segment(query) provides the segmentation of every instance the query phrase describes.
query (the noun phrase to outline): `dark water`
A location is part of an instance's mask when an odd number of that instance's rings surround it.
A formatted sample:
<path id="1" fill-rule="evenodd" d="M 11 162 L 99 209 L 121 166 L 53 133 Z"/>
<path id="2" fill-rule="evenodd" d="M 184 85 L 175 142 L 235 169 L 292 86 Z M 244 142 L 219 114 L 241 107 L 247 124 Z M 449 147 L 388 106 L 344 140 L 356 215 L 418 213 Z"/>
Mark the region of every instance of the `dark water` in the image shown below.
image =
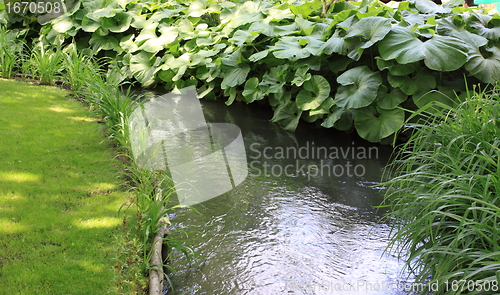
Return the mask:
<path id="1" fill-rule="evenodd" d="M 174 229 L 183 227 L 190 233 L 180 239 L 203 256 L 190 263 L 178 251 L 169 263 L 177 272 L 171 277 L 175 283 L 175 294 L 283 294 L 408 294 L 398 282 L 406 278 L 400 273 L 403 263 L 392 256 L 382 254 L 388 242 L 389 225 L 379 221 L 382 213 L 372 208 L 382 201 L 381 188 L 371 187 L 380 181 L 382 168 L 387 162 L 392 148 L 365 142 L 354 136 L 331 130 L 302 126 L 294 133 L 284 131 L 268 120 L 273 116 L 267 107 L 252 107 L 236 103 L 228 108 L 221 102 L 203 101 L 203 110 L 207 121 L 233 123 L 240 127 L 243 134 L 250 174 L 236 189 L 194 207 L 200 214 L 190 209 L 179 210 L 171 218 Z"/>

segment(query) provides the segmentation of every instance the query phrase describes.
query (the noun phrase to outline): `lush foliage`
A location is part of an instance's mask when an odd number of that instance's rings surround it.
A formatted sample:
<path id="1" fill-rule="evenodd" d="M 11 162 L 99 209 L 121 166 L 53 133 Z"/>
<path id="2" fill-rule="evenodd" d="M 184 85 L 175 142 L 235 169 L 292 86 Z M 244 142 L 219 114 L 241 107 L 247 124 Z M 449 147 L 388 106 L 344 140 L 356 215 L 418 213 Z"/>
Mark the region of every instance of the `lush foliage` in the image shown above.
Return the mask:
<path id="1" fill-rule="evenodd" d="M 401 254 L 409 253 L 408 266 L 416 276 L 418 282 L 438 285 L 438 291 L 432 294 L 462 294 L 468 291 L 481 291 L 468 294 L 498 294 L 500 277 L 500 181 L 499 177 L 500 161 L 500 121 L 498 115 L 500 111 L 499 93 L 488 94 L 476 94 L 464 102 L 456 109 L 452 109 L 440 116 L 434 112 L 428 116 L 423 123 L 409 125 L 416 132 L 405 145 L 392 167 L 391 180 L 387 183 L 388 187 L 386 199 L 394 221 L 392 249 Z"/>
<path id="2" fill-rule="evenodd" d="M 392 135 L 404 125 L 405 113 L 402 108 L 418 109 L 430 101 L 438 101 L 454 104 L 448 97 L 455 97 L 454 92 L 460 94 L 465 90 L 464 75 L 469 83 L 490 82 L 500 77 L 500 17 L 485 15 L 481 11 L 458 7 L 462 2 L 458 0 L 439 6 L 427 0 L 413 0 L 400 3 L 392 8 L 378 1 L 348 2 L 342 1 L 333 3 L 326 15 L 321 17 L 322 5 L 321 1 L 245 1 L 241 3 L 210 0 L 182 1 L 155 1 L 109 0 L 105 1 L 83 1 L 74 6 L 68 13 L 51 21 L 41 32 L 44 43 L 64 46 L 73 41 L 86 54 L 112 57 L 114 67 L 119 68 L 125 79 L 134 78 L 144 86 L 163 85 L 167 91 L 196 84 L 201 97 L 214 98 L 227 97 L 227 105 L 239 100 L 249 103 L 265 99 L 275 110 L 273 120 L 288 130 L 294 130 L 300 119 L 343 130 L 355 129 L 365 139 L 376 142 Z"/>

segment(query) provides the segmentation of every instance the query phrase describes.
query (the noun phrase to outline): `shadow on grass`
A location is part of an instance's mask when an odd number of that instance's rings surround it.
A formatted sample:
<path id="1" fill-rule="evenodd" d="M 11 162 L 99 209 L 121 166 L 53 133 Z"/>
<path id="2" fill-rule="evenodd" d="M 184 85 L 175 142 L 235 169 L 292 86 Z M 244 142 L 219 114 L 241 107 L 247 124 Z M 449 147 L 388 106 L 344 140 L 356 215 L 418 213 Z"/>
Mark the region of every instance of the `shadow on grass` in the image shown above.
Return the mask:
<path id="1" fill-rule="evenodd" d="M 0 284 L 3 294 L 100 294 L 104 294 L 113 289 L 115 236 L 121 229 L 122 219 L 116 215 L 120 205 L 127 200 L 127 195 L 120 190 L 118 176 L 119 164 L 113 157 L 111 147 L 103 142 L 102 133 L 96 132 L 98 125 L 81 104 L 66 97 L 67 92 L 57 88 L 36 86 L 21 82 L 0 80 L 0 181 Z"/>

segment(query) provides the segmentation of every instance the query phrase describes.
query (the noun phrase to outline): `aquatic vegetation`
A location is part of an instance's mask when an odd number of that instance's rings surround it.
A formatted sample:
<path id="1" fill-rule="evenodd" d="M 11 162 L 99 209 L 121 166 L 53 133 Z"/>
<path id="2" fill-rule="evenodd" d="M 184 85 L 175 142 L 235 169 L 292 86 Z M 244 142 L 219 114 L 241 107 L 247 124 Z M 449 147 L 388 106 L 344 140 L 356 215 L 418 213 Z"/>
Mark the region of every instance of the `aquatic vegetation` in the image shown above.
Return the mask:
<path id="1" fill-rule="evenodd" d="M 498 294 L 500 277 L 500 181 L 499 177 L 500 159 L 500 104 L 499 87 L 491 92 L 469 93 L 469 97 L 456 108 L 444 108 L 441 104 L 441 113 L 434 110 L 430 113 L 418 112 L 417 116 L 423 116 L 422 120 L 408 126 L 414 132 L 409 141 L 402 147 L 397 159 L 390 167 L 389 179 L 387 183 L 386 206 L 390 208 L 389 216 L 394 225 L 392 236 L 392 251 L 402 255 L 409 254 L 408 267 L 416 276 L 416 281 L 426 286 L 420 294 L 425 294 L 430 291 L 434 294 L 462 294 L 466 292 L 473 294 Z"/>

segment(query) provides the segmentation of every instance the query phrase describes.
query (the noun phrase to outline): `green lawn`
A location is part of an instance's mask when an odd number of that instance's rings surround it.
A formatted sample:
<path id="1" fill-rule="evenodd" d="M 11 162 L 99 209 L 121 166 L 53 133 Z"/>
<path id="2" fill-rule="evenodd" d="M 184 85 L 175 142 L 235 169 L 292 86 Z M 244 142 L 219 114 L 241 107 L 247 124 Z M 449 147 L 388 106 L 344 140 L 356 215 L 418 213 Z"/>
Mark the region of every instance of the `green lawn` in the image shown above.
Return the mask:
<path id="1" fill-rule="evenodd" d="M 22 82 L 0 79 L 0 294 L 105 294 L 116 288 L 114 278 L 115 235 L 121 230 L 121 219 L 116 215 L 120 206 L 128 197 L 118 189 L 120 164 L 113 157 L 113 150 L 98 130 L 99 125 L 82 104 L 67 97 L 67 92 L 59 88 L 38 86 Z"/>

